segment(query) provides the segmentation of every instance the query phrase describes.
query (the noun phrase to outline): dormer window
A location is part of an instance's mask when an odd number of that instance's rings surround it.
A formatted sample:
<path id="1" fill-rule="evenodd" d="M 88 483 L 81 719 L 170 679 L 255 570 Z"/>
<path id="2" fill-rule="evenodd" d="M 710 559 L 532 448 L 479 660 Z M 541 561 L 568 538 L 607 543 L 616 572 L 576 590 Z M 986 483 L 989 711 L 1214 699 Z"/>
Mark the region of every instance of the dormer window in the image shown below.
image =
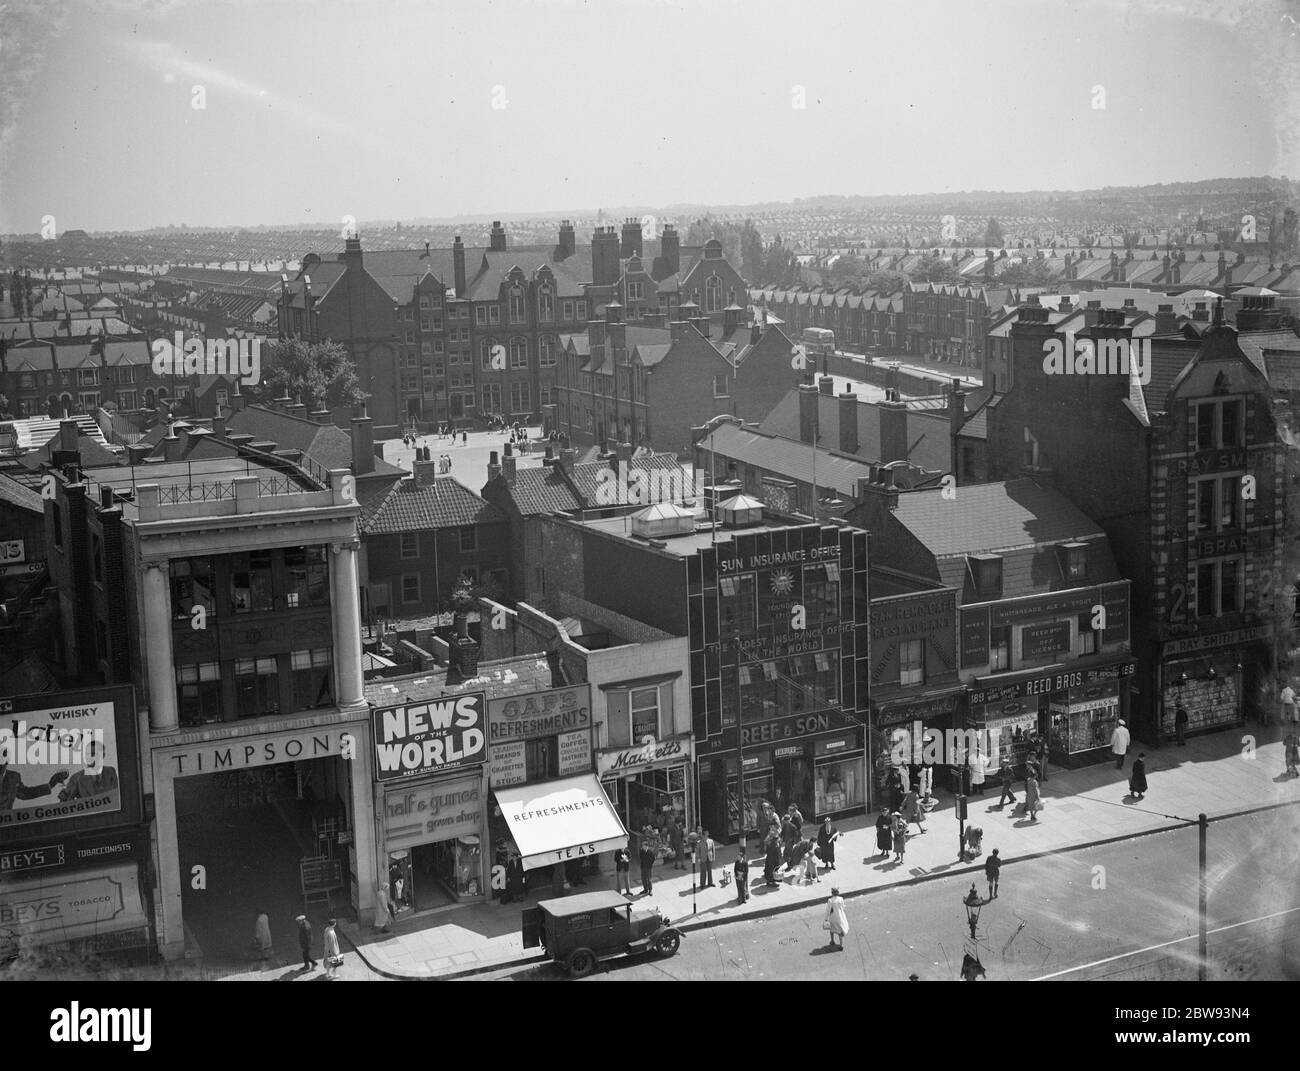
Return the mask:
<path id="1" fill-rule="evenodd" d="M 1061 549 L 1063 572 L 1067 580 L 1087 580 L 1087 544 L 1079 542 L 1066 543 Z"/>
<path id="2" fill-rule="evenodd" d="M 982 555 L 969 555 L 968 562 L 978 601 L 992 601 L 1002 598 L 1002 557 L 995 555 Z"/>
<path id="3" fill-rule="evenodd" d="M 512 287 L 509 293 L 509 314 L 510 322 L 515 324 L 524 323 L 526 318 L 525 305 L 525 295 L 522 287 Z"/>

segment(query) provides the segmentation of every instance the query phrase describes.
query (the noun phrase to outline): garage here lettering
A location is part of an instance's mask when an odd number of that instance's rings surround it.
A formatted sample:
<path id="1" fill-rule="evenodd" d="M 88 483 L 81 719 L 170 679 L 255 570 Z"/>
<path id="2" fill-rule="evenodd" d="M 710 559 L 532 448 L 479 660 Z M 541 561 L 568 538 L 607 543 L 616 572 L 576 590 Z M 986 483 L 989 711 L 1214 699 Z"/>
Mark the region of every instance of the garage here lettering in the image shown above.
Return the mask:
<path id="1" fill-rule="evenodd" d="M 486 753 L 486 698 L 484 693 L 469 693 L 418 703 L 378 709 L 372 712 L 378 780 L 390 780 L 484 761 Z"/>

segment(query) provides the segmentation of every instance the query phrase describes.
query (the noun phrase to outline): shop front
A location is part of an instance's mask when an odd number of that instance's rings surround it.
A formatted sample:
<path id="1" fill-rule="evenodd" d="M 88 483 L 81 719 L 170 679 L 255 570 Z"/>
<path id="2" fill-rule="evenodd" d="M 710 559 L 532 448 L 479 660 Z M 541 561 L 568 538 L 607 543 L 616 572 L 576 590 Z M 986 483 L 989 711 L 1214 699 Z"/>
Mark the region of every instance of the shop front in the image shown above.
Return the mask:
<path id="1" fill-rule="evenodd" d="M 680 822 L 684 830 L 692 829 L 693 812 L 688 792 L 692 757 L 692 734 L 683 734 L 658 741 L 648 736 L 641 746 L 605 749 L 595 752 L 598 775 L 620 818 L 628 829 L 641 830 L 647 825 L 662 829 L 671 822 Z"/>
<path id="2" fill-rule="evenodd" d="M 589 774 L 533 785 L 518 785 L 494 790 L 496 806 L 518 852 L 520 865 L 527 872 L 593 859 L 626 844 L 627 832 L 595 775 Z"/>
<path id="3" fill-rule="evenodd" d="M 781 813 L 794 803 L 808 821 L 859 813 L 865 808 L 867 790 L 862 728 L 845 726 L 843 717 L 829 710 L 741 726 L 742 748 L 715 752 L 706 757 L 697 752 L 700 823 L 717 836 L 724 831 L 728 839 L 741 836 L 743 800 L 745 834 L 755 833 L 764 800 Z M 745 773 L 742 796 L 741 768 Z"/>
<path id="4" fill-rule="evenodd" d="M 1049 762 L 1070 768 L 1086 766 L 1107 760 L 1111 736 L 1120 718 L 1128 718 L 1129 695 L 1128 682 L 1135 672 L 1135 662 L 1127 659 L 1103 666 L 1015 676 L 1011 679 L 981 678 L 970 694 L 969 726 L 982 732 L 993 776 L 1003 757 L 1008 758 L 1019 777 L 1037 735 L 1045 735 L 1049 749 Z"/>
<path id="5" fill-rule="evenodd" d="M 377 808 L 381 817 L 381 892 L 386 892 L 398 918 L 460 902 L 484 900 L 487 883 L 483 862 L 486 798 L 486 694 L 476 691 L 418 703 L 377 709 L 372 712 L 376 756 Z"/>
<path id="6" fill-rule="evenodd" d="M 142 865 L 148 856 L 148 831 L 138 828 L 52 837 L 20 847 L 0 851 L 0 963 L 26 946 L 55 944 L 88 954 L 152 951 L 153 929 L 148 912 L 147 888 L 142 880 Z"/>
<path id="7" fill-rule="evenodd" d="M 895 769 L 906 768 L 904 783 L 910 787 L 920 785 L 923 772 L 929 768 L 931 790 L 962 791 L 950 767 L 964 762 L 964 754 L 954 754 L 953 733 L 960 720 L 959 707 L 964 688 L 956 686 L 906 699 L 882 701 L 873 714 L 871 738 L 872 810 L 884 806 L 889 797 L 889 783 Z"/>
<path id="8" fill-rule="evenodd" d="M 291 907 L 300 907 L 309 891 L 328 895 L 331 910 L 352 911 L 365 923 L 372 922 L 376 889 L 376 800 L 372 789 L 370 745 L 372 725 L 367 713 L 334 712 L 295 720 L 277 731 L 249 733 L 233 728 L 155 735 L 151 738 L 154 806 L 156 811 L 159 945 L 167 959 L 184 955 L 188 927 L 202 943 L 206 934 L 223 941 L 231 923 L 221 904 L 228 898 L 266 898 L 271 887 L 287 898 L 266 906 L 276 920 Z M 251 885 L 246 874 L 210 864 L 212 860 L 242 855 L 259 857 L 262 872 Z M 307 887 L 312 871 L 338 876 L 328 887 Z M 206 885 L 195 885 L 195 867 L 201 867 Z"/>
<path id="9" fill-rule="evenodd" d="M 491 893 L 496 898 L 506 890 L 506 874 L 525 854 L 516 842 L 500 802 L 499 790 L 518 785 L 538 785 L 591 772 L 593 765 L 593 726 L 590 685 L 584 683 L 515 696 L 494 698 L 488 702 L 488 736 L 489 780 L 494 799 L 488 813 L 488 836 Z M 567 860 L 570 877 L 581 881 L 579 872 L 595 862 L 584 858 L 577 861 Z M 557 884 L 563 888 L 562 868 L 556 868 Z"/>
<path id="10" fill-rule="evenodd" d="M 440 907 L 449 903 L 482 899 L 484 891 L 482 848 L 485 819 L 486 788 L 483 782 L 483 767 L 479 766 L 458 774 L 440 775 L 427 780 L 386 786 L 383 799 L 384 833 L 383 841 L 390 898 L 399 917 Z"/>
<path id="11" fill-rule="evenodd" d="M 1269 686 L 1269 667 L 1272 663 L 1269 648 L 1272 633 L 1268 626 L 1254 626 L 1219 633 L 1170 641 L 1162 646 L 1160 672 L 1161 707 L 1160 736 L 1166 740 L 1174 735 L 1176 709 L 1180 703 L 1188 714 L 1187 732 L 1210 731 L 1242 724 L 1248 714 L 1258 717 L 1271 704 L 1270 719 L 1278 716 L 1278 699 Z"/>

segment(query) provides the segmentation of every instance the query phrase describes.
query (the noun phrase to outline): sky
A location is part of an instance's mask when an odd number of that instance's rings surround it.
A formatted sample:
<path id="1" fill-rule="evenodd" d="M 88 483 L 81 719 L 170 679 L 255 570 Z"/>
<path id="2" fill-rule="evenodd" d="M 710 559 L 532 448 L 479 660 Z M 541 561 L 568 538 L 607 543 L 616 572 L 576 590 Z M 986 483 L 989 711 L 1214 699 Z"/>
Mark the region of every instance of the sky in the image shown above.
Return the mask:
<path id="1" fill-rule="evenodd" d="M 1300 2 L 1293 0 L 804 0 L 463 0 L 455 5 L 435 0 L 6 0 L 0 39 L 0 233 L 32 233 L 52 214 L 59 229 L 122 230 L 164 225 L 336 224 L 347 214 L 364 221 L 703 204 L 743 204 L 827 194 L 925 193 L 978 189 L 1067 189 L 1261 175 L 1300 177 Z"/>

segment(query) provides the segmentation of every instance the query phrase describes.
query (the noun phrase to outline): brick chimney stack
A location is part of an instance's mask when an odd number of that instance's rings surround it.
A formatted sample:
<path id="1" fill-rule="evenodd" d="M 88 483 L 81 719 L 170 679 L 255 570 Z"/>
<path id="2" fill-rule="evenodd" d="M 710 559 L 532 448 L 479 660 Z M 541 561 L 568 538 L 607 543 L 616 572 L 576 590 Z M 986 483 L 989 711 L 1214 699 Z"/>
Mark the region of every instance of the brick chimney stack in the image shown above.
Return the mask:
<path id="1" fill-rule="evenodd" d="M 351 419 L 352 431 L 352 466 L 354 475 L 360 476 L 373 472 L 375 458 L 372 420 L 367 415 L 365 403 L 360 406 L 360 413 Z"/>

